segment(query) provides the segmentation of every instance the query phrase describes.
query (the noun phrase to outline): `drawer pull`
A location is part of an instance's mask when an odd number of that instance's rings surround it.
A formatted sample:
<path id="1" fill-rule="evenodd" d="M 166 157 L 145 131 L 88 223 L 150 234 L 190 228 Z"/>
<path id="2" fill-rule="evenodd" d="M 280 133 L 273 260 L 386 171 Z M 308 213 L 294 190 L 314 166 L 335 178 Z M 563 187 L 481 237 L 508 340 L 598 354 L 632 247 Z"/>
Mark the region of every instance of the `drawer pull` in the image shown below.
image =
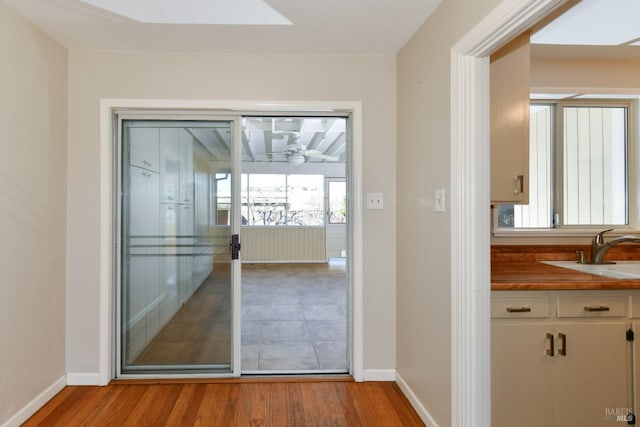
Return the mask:
<path id="1" fill-rule="evenodd" d="M 546 354 L 550 356 L 554 356 L 555 353 L 554 348 L 554 335 L 550 333 L 546 333 L 546 337 L 549 341 L 549 347 L 546 351 Z"/>
<path id="2" fill-rule="evenodd" d="M 610 311 L 610 308 L 607 306 L 599 305 L 601 306 L 586 306 L 584 307 L 584 311 L 591 312 L 603 312 Z"/>
<path id="3" fill-rule="evenodd" d="M 506 309 L 507 312 L 512 313 L 522 313 L 531 312 L 531 308 L 529 307 L 524 306 L 518 307 L 514 307 L 508 306 Z"/>

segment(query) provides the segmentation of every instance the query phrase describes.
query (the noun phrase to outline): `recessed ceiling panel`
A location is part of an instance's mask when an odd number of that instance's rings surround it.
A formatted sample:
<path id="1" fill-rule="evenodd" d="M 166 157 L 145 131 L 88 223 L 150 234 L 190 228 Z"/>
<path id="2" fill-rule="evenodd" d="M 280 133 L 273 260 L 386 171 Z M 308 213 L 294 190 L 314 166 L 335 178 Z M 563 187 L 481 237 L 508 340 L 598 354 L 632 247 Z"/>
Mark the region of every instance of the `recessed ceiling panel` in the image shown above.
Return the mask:
<path id="1" fill-rule="evenodd" d="M 637 19 L 640 15 L 640 2 L 636 0 L 617 0 L 613 1 L 601 0 L 583 0 L 536 33 L 531 38 L 532 44 L 588 45 L 617 45 L 626 44 L 640 38 L 640 26 Z"/>
<path id="2" fill-rule="evenodd" d="M 183 0 L 179 1 L 171 0 L 80 0 L 83 2 L 129 18 L 142 23 L 171 24 L 207 24 L 230 25 L 291 25 L 290 21 L 262 0 Z"/>

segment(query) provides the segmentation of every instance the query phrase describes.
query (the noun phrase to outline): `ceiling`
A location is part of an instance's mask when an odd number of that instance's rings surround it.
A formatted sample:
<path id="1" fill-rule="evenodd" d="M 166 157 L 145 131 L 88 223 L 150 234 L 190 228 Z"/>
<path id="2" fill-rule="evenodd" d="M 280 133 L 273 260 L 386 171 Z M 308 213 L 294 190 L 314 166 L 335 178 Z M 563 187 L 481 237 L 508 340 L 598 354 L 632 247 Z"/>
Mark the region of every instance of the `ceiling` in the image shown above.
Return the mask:
<path id="1" fill-rule="evenodd" d="M 257 53 L 345 53 L 394 54 L 402 47 L 442 0 L 332 0 L 314 1 L 292 0 L 19 0 L 3 0 L 40 28 L 69 49 L 86 49 L 140 51 L 179 51 Z"/>
<path id="2" fill-rule="evenodd" d="M 637 46 L 640 42 L 640 25 L 638 25 L 638 17 L 640 17 L 640 2 L 636 0 L 582 0 L 544 27 L 531 36 L 531 44 L 571 45 L 606 46 L 633 45 Z"/>
<path id="3" fill-rule="evenodd" d="M 278 163 L 291 162 L 295 149 L 305 156 L 305 163 L 345 163 L 346 149 L 346 119 L 337 117 L 310 117 L 272 118 L 250 117 L 243 119 L 243 161 Z"/>
<path id="4" fill-rule="evenodd" d="M 242 121 L 242 163 L 279 164 L 287 163 L 296 166 L 303 164 L 344 164 L 346 160 L 346 118 L 342 117 L 244 117 Z M 187 126 L 183 128 L 201 144 L 196 149 L 211 161 L 230 162 L 231 133 L 229 128 L 203 125 L 198 127 Z"/>

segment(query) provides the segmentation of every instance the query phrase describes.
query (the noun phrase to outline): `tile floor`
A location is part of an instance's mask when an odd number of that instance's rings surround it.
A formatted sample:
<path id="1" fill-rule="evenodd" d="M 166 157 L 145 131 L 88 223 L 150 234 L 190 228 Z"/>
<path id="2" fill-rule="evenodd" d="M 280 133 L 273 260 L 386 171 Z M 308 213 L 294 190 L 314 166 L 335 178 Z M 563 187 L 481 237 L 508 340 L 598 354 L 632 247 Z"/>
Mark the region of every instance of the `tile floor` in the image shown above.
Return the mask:
<path id="1" fill-rule="evenodd" d="M 315 372 L 335 373 L 348 371 L 347 356 L 347 284 L 344 261 L 327 264 L 244 264 L 242 268 L 242 373 L 263 373 L 267 371 L 278 373 Z"/>

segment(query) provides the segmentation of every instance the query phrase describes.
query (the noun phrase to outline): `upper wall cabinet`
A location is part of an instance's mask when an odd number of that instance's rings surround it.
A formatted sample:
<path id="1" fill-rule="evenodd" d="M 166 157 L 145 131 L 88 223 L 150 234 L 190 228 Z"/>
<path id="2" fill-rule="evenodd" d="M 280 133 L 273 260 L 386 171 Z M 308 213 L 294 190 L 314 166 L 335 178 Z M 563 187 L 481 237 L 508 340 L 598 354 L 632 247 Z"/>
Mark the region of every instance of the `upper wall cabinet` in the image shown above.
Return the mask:
<path id="1" fill-rule="evenodd" d="M 529 34 L 523 34 L 491 56 L 490 77 L 490 99 L 491 177 L 491 203 L 528 204 L 529 139 L 530 54 Z"/>

